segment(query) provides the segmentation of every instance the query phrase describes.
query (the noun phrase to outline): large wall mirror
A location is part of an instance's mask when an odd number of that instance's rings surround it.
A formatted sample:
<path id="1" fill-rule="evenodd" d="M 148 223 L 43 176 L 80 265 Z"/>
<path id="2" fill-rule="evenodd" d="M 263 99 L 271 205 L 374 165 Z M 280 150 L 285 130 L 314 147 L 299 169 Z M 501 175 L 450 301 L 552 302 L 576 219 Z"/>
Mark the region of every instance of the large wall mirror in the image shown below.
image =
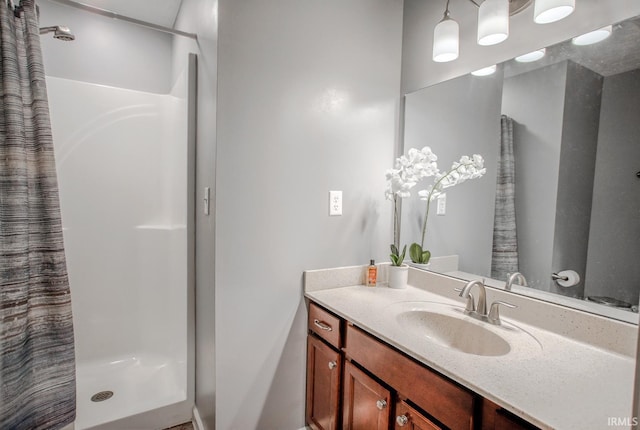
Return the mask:
<path id="1" fill-rule="evenodd" d="M 640 43 L 640 17 L 613 24 L 609 37 L 595 44 L 578 45 L 572 40 L 548 47 L 536 61 L 511 60 L 498 65 L 496 72 L 488 76 L 466 75 L 405 95 L 404 150 L 429 146 L 438 157 L 439 168 L 444 169 L 463 155 L 480 154 L 485 158 L 486 175 L 447 190 L 446 205 L 438 212 L 432 210 L 428 217 L 425 246 L 433 255 L 430 269 L 465 279 L 486 278 L 488 285 L 502 288 L 509 273 L 522 272 L 529 286 L 515 286 L 514 291 L 636 323 L 640 289 Z M 420 237 L 426 203 L 413 196 L 403 203 L 402 224 L 402 243 L 413 243 Z"/>

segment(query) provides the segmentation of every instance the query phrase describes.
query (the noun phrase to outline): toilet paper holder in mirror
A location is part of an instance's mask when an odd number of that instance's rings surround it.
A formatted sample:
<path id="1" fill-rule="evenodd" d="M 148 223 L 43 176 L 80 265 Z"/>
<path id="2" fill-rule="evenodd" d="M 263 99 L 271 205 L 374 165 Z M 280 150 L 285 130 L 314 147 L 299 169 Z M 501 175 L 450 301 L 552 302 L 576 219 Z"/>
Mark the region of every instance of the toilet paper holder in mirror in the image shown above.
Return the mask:
<path id="1" fill-rule="evenodd" d="M 569 279 L 569 277 L 567 276 L 562 276 L 557 273 L 552 273 L 551 276 L 552 280 L 557 281 L 557 280 L 568 281 Z"/>

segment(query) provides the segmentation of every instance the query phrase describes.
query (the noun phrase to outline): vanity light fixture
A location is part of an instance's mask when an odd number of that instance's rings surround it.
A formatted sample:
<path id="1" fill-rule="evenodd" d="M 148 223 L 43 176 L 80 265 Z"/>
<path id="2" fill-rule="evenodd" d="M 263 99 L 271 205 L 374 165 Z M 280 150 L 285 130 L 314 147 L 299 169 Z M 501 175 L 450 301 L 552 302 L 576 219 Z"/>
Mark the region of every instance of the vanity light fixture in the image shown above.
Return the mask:
<path id="1" fill-rule="evenodd" d="M 509 32 L 509 0 L 486 0 L 479 6 L 478 17 L 478 23 L 477 44 L 485 46 L 497 44 L 507 39 Z"/>
<path id="2" fill-rule="evenodd" d="M 515 57 L 516 62 L 522 62 L 524 63 L 529 62 L 533 62 L 538 60 L 545 56 L 546 52 L 546 48 L 541 48 L 543 49 L 536 50 L 529 53 L 525 54 Z"/>
<path id="3" fill-rule="evenodd" d="M 560 20 L 571 14 L 575 8 L 575 0 L 535 0 L 534 9 L 534 22 L 540 24 L 552 23 Z"/>
<path id="4" fill-rule="evenodd" d="M 457 59 L 459 54 L 459 26 L 457 22 L 451 18 L 449 10 L 449 4 L 450 0 L 447 0 L 446 6 L 443 18 L 436 26 L 434 30 L 433 47 L 433 61 L 438 62 L 448 62 Z"/>
<path id="5" fill-rule="evenodd" d="M 604 27 L 579 36 L 573 38 L 572 41 L 573 44 L 582 46 L 583 45 L 588 45 L 597 43 L 607 38 L 611 35 L 612 31 L 612 24 Z"/>
<path id="6" fill-rule="evenodd" d="M 492 65 L 487 67 L 479 69 L 470 73 L 473 75 L 476 76 L 487 76 L 493 74 L 497 69 L 497 65 Z"/>
<path id="7" fill-rule="evenodd" d="M 534 1 L 534 22 L 539 23 L 548 23 L 557 21 L 571 14 L 575 7 L 575 0 L 468 0 L 478 8 L 477 43 L 482 46 L 494 45 L 502 42 L 509 37 L 509 17 L 527 8 Z M 459 55 L 459 24 L 452 18 L 449 10 L 450 0 L 447 0 L 443 18 L 434 28 L 433 43 L 433 62 L 448 62 L 457 59 Z"/>

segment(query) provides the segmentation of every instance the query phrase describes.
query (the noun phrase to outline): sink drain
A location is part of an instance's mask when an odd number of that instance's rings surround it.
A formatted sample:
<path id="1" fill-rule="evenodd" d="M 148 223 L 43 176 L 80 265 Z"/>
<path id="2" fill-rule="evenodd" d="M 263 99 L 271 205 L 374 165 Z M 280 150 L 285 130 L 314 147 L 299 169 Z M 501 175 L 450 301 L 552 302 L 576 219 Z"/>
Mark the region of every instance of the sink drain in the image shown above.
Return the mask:
<path id="1" fill-rule="evenodd" d="M 115 394 L 111 391 L 102 391 L 95 394 L 91 397 L 91 401 L 96 402 L 101 402 L 109 399 Z"/>

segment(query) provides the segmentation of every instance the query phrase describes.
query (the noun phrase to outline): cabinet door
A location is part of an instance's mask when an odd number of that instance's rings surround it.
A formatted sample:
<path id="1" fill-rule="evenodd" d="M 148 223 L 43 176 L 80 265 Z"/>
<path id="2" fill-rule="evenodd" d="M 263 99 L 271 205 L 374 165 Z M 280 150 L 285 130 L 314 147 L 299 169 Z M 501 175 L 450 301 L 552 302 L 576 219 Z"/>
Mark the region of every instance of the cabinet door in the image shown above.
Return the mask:
<path id="1" fill-rule="evenodd" d="M 334 350 L 313 335 L 308 335 L 307 377 L 306 420 L 313 429 L 320 430 L 339 430 L 339 410 L 341 379 L 342 357 L 340 353 Z"/>
<path id="2" fill-rule="evenodd" d="M 401 401 L 396 404 L 396 411 L 395 430 L 440 430 L 442 428 L 432 422 L 406 403 Z"/>
<path id="3" fill-rule="evenodd" d="M 390 407 L 391 396 L 389 391 L 351 363 L 352 362 L 345 362 L 343 400 L 343 429 L 348 430 L 388 430 L 391 410 Z"/>

